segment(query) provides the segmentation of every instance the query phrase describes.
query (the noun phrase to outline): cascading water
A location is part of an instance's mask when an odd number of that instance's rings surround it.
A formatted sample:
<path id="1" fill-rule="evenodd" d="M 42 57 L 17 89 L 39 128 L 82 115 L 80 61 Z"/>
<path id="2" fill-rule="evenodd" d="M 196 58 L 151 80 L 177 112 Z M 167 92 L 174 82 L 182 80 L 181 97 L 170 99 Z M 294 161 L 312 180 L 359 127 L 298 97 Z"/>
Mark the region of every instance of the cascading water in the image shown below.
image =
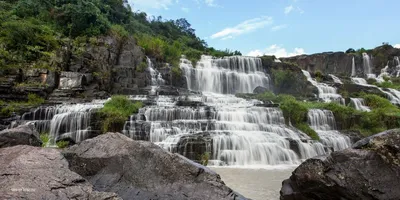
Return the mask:
<path id="1" fill-rule="evenodd" d="M 340 132 L 336 130 L 336 123 L 335 118 L 332 112 L 328 110 L 312 109 L 308 111 L 308 118 L 310 127 L 318 133 L 321 142 L 332 150 L 336 151 L 344 149 L 350 147 L 351 143 L 350 138 L 341 134 Z"/>
<path id="2" fill-rule="evenodd" d="M 396 77 L 399 77 L 400 75 L 400 60 L 398 56 L 395 56 L 394 58 L 394 62 L 396 66 L 395 68 L 396 70 Z"/>
<path id="3" fill-rule="evenodd" d="M 76 142 L 80 142 L 87 138 L 90 131 L 90 122 L 92 113 L 97 110 L 103 107 L 104 101 L 95 101 L 91 103 L 81 104 L 67 104 L 45 107 L 40 107 L 33 111 L 28 113 L 25 113 L 22 117 L 22 122 L 34 124 L 38 132 L 48 132 L 50 137 L 49 145 L 53 146 L 58 139 L 65 138 L 70 138 Z"/>
<path id="4" fill-rule="evenodd" d="M 356 67 L 355 63 L 355 59 L 353 56 L 352 61 L 352 72 L 351 77 L 353 77 L 357 76 Z"/>
<path id="5" fill-rule="evenodd" d="M 371 111 L 369 107 L 365 105 L 364 100 L 365 99 L 359 98 L 350 98 L 351 101 L 350 104 L 352 106 L 357 110 L 362 111 L 369 112 Z"/>
<path id="6" fill-rule="evenodd" d="M 372 62 L 370 57 L 367 53 L 363 53 L 362 56 L 363 56 L 363 60 L 364 74 L 366 74 L 368 76 L 370 74 L 372 74 Z"/>
<path id="7" fill-rule="evenodd" d="M 226 58 L 214 59 L 210 56 L 202 56 L 200 61 L 197 64 L 195 68 L 193 68 L 191 62 L 183 58 L 180 66 L 186 78 L 187 78 L 188 88 L 193 91 L 212 92 L 222 94 L 252 93 L 255 88 L 259 86 L 269 88 L 270 84 L 270 80 L 269 76 L 262 72 L 262 68 L 261 59 L 257 59 L 249 57 L 235 56 Z"/>
<path id="8" fill-rule="evenodd" d="M 165 84 L 165 80 L 162 77 L 161 73 L 160 73 L 155 69 L 154 68 L 153 64 L 150 58 L 147 57 L 147 59 L 148 69 L 151 76 L 151 95 L 156 95 L 156 91 L 159 86 Z"/>
<path id="9" fill-rule="evenodd" d="M 343 83 L 339 78 L 332 74 L 329 74 L 329 76 L 333 79 L 334 83 L 343 84 Z"/>
<path id="10" fill-rule="evenodd" d="M 308 71 L 302 70 L 303 73 L 306 77 L 309 82 L 313 85 L 318 88 L 318 93 L 319 91 L 318 97 L 324 101 L 325 102 L 332 102 L 332 101 L 344 104 L 344 98 L 339 94 L 337 94 L 337 89 L 334 87 L 332 87 L 324 83 L 320 83 L 313 79 Z"/>
<path id="11" fill-rule="evenodd" d="M 254 100 L 247 100 L 236 97 L 230 93 L 242 92 L 251 93 L 258 86 L 269 88 L 269 78 L 262 70 L 260 58 L 242 57 L 231 57 L 219 59 L 204 56 L 194 69 L 189 61 L 182 59 L 181 68 L 188 79 L 188 87 L 192 90 L 201 91 L 202 95 L 193 94 L 179 97 L 158 96 L 154 100 L 156 105 L 144 107 L 125 124 L 123 133 L 135 139 L 141 138 L 149 140 L 170 151 L 180 153 L 192 159 L 198 159 L 193 152 L 199 149 L 210 153 L 210 165 L 244 166 L 248 167 L 285 164 L 299 164 L 300 160 L 327 153 L 320 142 L 310 142 L 309 137 L 295 129 L 285 125 L 283 114 L 279 108 L 272 108 L 259 106 L 262 102 Z M 143 133 L 149 132 L 148 137 Z"/>
<path id="12" fill-rule="evenodd" d="M 351 78 L 352 82 L 356 84 L 368 87 L 372 87 L 376 88 L 386 95 L 386 96 L 391 102 L 391 103 L 395 104 L 400 105 L 400 100 L 399 91 L 398 91 L 394 89 L 388 88 L 389 91 L 386 91 L 383 89 L 374 85 L 368 84 L 366 80 L 363 78 Z"/>

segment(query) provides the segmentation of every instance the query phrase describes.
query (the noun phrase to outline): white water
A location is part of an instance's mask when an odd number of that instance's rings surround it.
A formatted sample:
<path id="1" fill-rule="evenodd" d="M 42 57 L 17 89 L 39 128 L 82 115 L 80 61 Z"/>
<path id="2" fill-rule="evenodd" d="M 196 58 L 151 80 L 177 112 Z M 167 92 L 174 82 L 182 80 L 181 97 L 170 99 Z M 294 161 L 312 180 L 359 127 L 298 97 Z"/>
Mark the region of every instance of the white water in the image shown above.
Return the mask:
<path id="1" fill-rule="evenodd" d="M 336 151 L 345 149 L 351 146 L 351 142 L 349 137 L 343 135 L 338 131 L 336 129 L 336 123 L 335 118 L 332 112 L 328 110 L 312 109 L 308 113 L 308 117 L 309 123 L 311 128 L 317 132 L 320 138 L 320 140 L 324 145 L 333 150 Z"/>
<path id="2" fill-rule="evenodd" d="M 266 88 L 270 88 L 270 80 L 269 76 L 262 72 L 262 68 L 261 59 L 238 56 L 216 59 L 209 56 L 202 56 L 201 60 L 197 64 L 195 68 L 192 66 L 191 62 L 182 58 L 180 66 L 187 80 L 188 85 L 188 89 L 195 91 L 210 92 L 222 94 L 251 93 L 256 87 L 261 86 Z"/>
<path id="3" fill-rule="evenodd" d="M 355 59 L 353 56 L 352 61 L 352 72 L 351 77 L 353 77 L 357 76 L 356 67 L 355 63 Z"/>
<path id="4" fill-rule="evenodd" d="M 245 57 L 232 57 L 221 59 L 214 59 L 204 56 L 195 69 L 187 60 L 182 59 L 181 68 L 188 79 L 189 89 L 202 91 L 201 95 L 190 95 L 183 97 L 158 96 L 154 106 L 148 106 L 140 109 L 139 114 L 131 117 L 131 121 L 127 122 L 123 132 L 133 138 L 141 134 L 143 123 L 149 123 L 149 140 L 172 152 L 177 152 L 180 148 L 184 148 L 183 154 L 191 155 L 191 146 L 179 146 L 183 138 L 202 138 L 205 150 L 211 153 L 209 164 L 216 166 L 257 167 L 263 168 L 273 165 L 289 165 L 298 164 L 303 160 L 317 155 L 321 155 L 326 153 L 322 144 L 317 142 L 308 142 L 309 136 L 285 125 L 282 112 L 279 108 L 255 107 L 263 102 L 238 98 L 228 93 L 245 92 L 251 92 L 258 86 L 270 88 L 268 75 L 262 72 L 261 60 L 257 58 Z M 200 106 L 182 107 L 176 105 L 180 99 L 189 102 L 199 102 Z M 297 147 L 298 153 L 291 149 Z"/>
<path id="5" fill-rule="evenodd" d="M 386 95 L 386 96 L 391 102 L 391 103 L 395 104 L 400 105 L 400 100 L 399 91 L 394 89 L 388 88 L 389 91 L 386 91 L 383 89 L 374 85 L 372 85 L 368 84 L 366 80 L 363 78 L 351 78 L 352 82 L 356 84 L 364 86 L 377 88 L 379 90 Z"/>
<path id="6" fill-rule="evenodd" d="M 363 58 L 363 62 L 364 74 L 369 75 L 367 74 L 372 74 L 372 61 L 370 57 L 367 53 L 364 53 L 362 54 Z"/>
<path id="7" fill-rule="evenodd" d="M 400 75 L 400 60 L 398 56 L 396 56 L 395 55 L 394 60 L 396 67 L 396 77 L 399 77 Z"/>
<path id="8" fill-rule="evenodd" d="M 337 94 L 337 89 L 324 83 L 320 83 L 313 79 L 308 71 L 302 70 L 303 73 L 306 77 L 309 82 L 316 87 L 317 87 L 319 92 L 318 97 L 324 101 L 325 102 L 337 102 L 343 104 L 344 104 L 344 100 L 340 94 Z"/>
<path id="9" fill-rule="evenodd" d="M 343 84 L 344 83 L 340 80 L 341 79 L 332 74 L 329 74 L 329 75 L 333 80 L 334 82 L 339 84 Z"/>
<path id="10" fill-rule="evenodd" d="M 102 108 L 105 101 L 94 101 L 90 103 L 80 104 L 65 104 L 47 107 L 40 107 L 30 113 L 27 113 L 22 116 L 22 120 L 26 120 L 28 124 L 29 123 L 34 124 L 36 128 L 40 133 L 44 132 L 48 132 L 50 137 L 49 145 L 54 146 L 56 141 L 62 136 L 62 138 L 70 138 L 77 142 L 84 141 L 82 140 L 87 139 L 88 135 L 87 135 L 90 130 L 90 124 L 91 116 L 92 112 L 101 108 Z"/>
<path id="11" fill-rule="evenodd" d="M 160 73 L 155 69 L 154 68 L 153 64 L 150 58 L 147 57 L 147 59 L 148 69 L 151 76 L 151 90 L 150 95 L 156 95 L 156 91 L 159 86 L 165 84 L 165 80 L 162 77 L 161 73 Z"/>
<path id="12" fill-rule="evenodd" d="M 357 110 L 368 112 L 370 112 L 371 111 L 369 107 L 365 105 L 364 99 L 360 98 L 350 98 L 351 102 L 350 101 L 350 105 L 356 109 Z"/>

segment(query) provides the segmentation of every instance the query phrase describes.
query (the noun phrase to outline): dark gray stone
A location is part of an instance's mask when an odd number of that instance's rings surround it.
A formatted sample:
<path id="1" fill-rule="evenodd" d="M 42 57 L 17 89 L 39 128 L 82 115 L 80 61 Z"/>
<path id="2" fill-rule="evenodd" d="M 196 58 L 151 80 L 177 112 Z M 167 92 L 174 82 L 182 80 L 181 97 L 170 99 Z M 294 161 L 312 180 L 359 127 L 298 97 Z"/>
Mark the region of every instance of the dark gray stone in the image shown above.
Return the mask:
<path id="1" fill-rule="evenodd" d="M 32 125 L 24 125 L 11 129 L 6 129 L 0 132 L 0 148 L 9 147 L 19 145 L 41 146 L 42 143 L 40 139 L 39 134 L 35 129 L 36 128 Z"/>
<path id="2" fill-rule="evenodd" d="M 94 185 L 95 189 L 100 191 L 115 192 L 125 199 L 172 199 L 176 200 L 185 199 L 246 199 L 234 192 L 223 183 L 219 175 L 213 172 L 207 168 L 194 163 L 176 154 L 169 153 L 153 143 L 141 141 L 135 141 L 119 133 L 108 133 L 88 140 L 64 150 L 64 155 L 69 162 L 72 170 L 85 177 Z"/>
<path id="3" fill-rule="evenodd" d="M 391 200 L 400 199 L 400 191 L 398 188 L 400 184 L 400 129 L 388 131 L 362 140 L 358 142 L 351 148 L 341 151 L 335 152 L 328 156 L 317 157 L 309 159 L 302 164 L 295 170 L 290 178 L 284 181 L 280 192 L 282 200 L 324 199 L 325 200 L 347 199 L 358 200 L 370 200 L 374 199 Z"/>
<path id="4" fill-rule="evenodd" d="M 70 199 L 83 200 L 89 199 L 94 200 L 114 200 L 121 199 L 114 193 L 107 193 L 94 191 L 92 185 L 80 175 L 68 169 L 68 162 L 57 149 L 35 147 L 29 146 L 20 146 L 22 145 L 0 149 L 0 199 L 30 199 L 35 200 L 39 199 L 54 200 L 66 200 Z"/>

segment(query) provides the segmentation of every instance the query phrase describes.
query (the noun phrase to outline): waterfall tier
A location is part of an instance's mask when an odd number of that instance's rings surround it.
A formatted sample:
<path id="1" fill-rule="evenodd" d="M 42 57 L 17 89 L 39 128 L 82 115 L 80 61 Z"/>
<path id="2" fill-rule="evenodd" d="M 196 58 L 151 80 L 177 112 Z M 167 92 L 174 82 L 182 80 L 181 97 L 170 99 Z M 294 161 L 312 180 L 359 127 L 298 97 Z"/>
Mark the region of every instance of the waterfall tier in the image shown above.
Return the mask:
<path id="1" fill-rule="evenodd" d="M 210 92 L 222 94 L 252 93 L 255 88 L 259 86 L 269 88 L 270 86 L 270 77 L 264 73 L 262 69 L 262 63 L 260 58 L 247 57 L 237 56 L 215 59 L 209 56 L 202 56 L 201 60 L 197 64 L 195 68 L 192 66 L 191 62 L 182 58 L 180 66 L 184 74 L 187 79 L 188 89 L 195 91 Z"/>
<path id="2" fill-rule="evenodd" d="M 344 99 L 341 95 L 337 93 L 337 89 L 324 83 L 320 83 L 313 79 L 308 71 L 302 70 L 303 73 L 306 77 L 309 82 L 316 87 L 317 87 L 319 93 L 318 96 L 321 99 L 325 102 L 335 102 L 339 103 L 344 104 Z"/>
<path id="3" fill-rule="evenodd" d="M 371 111 L 369 107 L 365 105 L 364 100 L 365 99 L 359 98 L 350 98 L 351 102 L 350 101 L 350 106 L 354 107 L 357 110 L 368 112 L 370 112 Z"/>
<path id="4" fill-rule="evenodd" d="M 340 132 L 336 130 L 336 123 L 335 118 L 332 112 L 328 110 L 312 109 L 308 113 L 308 117 L 309 123 L 311 128 L 317 132 L 319 136 L 322 143 L 326 146 L 335 151 L 342 150 L 346 148 L 350 147 L 351 143 L 350 138 L 341 134 Z"/>

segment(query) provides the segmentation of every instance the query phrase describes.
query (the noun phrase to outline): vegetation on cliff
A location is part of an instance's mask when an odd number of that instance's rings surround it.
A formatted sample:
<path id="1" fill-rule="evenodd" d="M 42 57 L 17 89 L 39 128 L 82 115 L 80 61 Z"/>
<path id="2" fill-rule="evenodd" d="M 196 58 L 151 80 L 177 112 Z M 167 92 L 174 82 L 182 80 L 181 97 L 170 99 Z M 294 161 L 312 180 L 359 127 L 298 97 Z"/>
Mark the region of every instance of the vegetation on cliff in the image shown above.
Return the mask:
<path id="1" fill-rule="evenodd" d="M 120 95 L 116 95 L 111 98 L 111 100 L 107 101 L 104 106 L 100 111 L 100 113 L 102 120 L 102 126 L 103 124 L 102 131 L 103 133 L 110 132 L 118 132 L 122 130 L 125 123 L 129 118 L 133 114 L 138 112 L 138 110 L 144 105 L 140 102 L 133 102 L 125 96 Z"/>
<path id="2" fill-rule="evenodd" d="M 53 68 L 52 61 L 57 58 L 56 54 L 61 47 L 82 46 L 86 43 L 95 42 L 97 37 L 103 35 L 117 35 L 121 41 L 128 37 L 134 36 L 138 44 L 144 48 L 146 54 L 160 61 L 177 64 L 181 55 L 186 54 L 190 60 L 197 60 L 201 54 L 207 54 L 215 56 L 240 55 L 238 51 L 232 52 L 228 50 L 220 51 L 208 46 L 205 41 L 195 36 L 195 31 L 185 19 L 169 20 L 164 20 L 160 17 L 149 17 L 145 12 L 133 12 L 126 0 L 112 0 L 108 1 L 96 0 L 77 0 L 67 1 L 63 0 L 49 1 L 19 0 L 20 1 L 6 0 L 0 2 L 0 68 L 17 67 Z"/>
<path id="3" fill-rule="evenodd" d="M 341 129 L 358 131 L 367 136 L 381 132 L 388 129 L 391 129 L 400 127 L 400 109 L 388 100 L 379 96 L 371 94 L 360 93 L 359 96 L 365 99 L 366 105 L 370 107 L 373 111 L 369 112 L 364 112 L 356 110 L 354 108 L 336 103 L 327 103 L 307 101 L 299 101 L 294 96 L 288 95 L 275 95 L 270 92 L 252 96 L 249 98 L 255 98 L 264 101 L 272 101 L 275 103 L 279 103 L 287 124 L 291 123 L 292 125 L 305 133 L 315 140 L 319 139 L 317 133 L 309 127 L 307 120 L 308 120 L 307 115 L 309 109 L 323 109 L 332 111 L 338 124 L 340 124 Z M 245 96 L 240 95 L 238 96 L 246 98 Z"/>
<path id="4" fill-rule="evenodd" d="M 36 107 L 44 103 L 45 101 L 43 98 L 35 94 L 28 94 L 28 98 L 26 101 L 22 101 L 18 102 L 19 101 L 11 102 L 5 102 L 0 100 L 0 108 L 1 108 L 0 112 L 0 116 L 3 117 L 7 117 L 13 114 L 13 113 L 17 113 L 21 111 L 21 110 L 25 110 Z"/>

